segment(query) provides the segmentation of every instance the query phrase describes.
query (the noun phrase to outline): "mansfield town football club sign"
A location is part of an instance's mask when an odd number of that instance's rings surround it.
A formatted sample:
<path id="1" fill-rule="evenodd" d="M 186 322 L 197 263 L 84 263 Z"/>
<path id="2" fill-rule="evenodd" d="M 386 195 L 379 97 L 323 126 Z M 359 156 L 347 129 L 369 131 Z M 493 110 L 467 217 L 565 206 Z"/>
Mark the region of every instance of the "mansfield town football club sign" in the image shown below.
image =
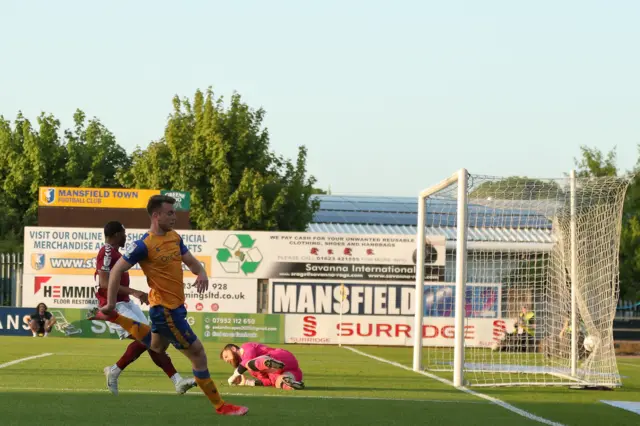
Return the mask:
<path id="1" fill-rule="evenodd" d="M 168 195 L 176 199 L 176 210 L 182 211 L 186 211 L 190 209 L 190 192 L 166 190 L 132 189 L 94 188 L 60 187 L 40 187 L 39 192 L 39 206 L 44 207 L 74 207 L 97 208 L 114 208 L 145 209 L 150 196 L 162 194 Z"/>

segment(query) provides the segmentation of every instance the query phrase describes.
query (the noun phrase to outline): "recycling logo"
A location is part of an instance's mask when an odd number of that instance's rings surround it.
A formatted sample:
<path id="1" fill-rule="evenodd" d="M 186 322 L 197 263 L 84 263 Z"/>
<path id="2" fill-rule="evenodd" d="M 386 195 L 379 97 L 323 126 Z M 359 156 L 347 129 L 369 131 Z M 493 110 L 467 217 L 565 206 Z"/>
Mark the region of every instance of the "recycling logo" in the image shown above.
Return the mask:
<path id="1" fill-rule="evenodd" d="M 263 258 L 259 248 L 254 246 L 255 241 L 249 234 L 230 234 L 225 240 L 223 248 L 218 248 L 216 259 L 226 273 L 240 273 L 240 271 L 247 275 L 255 272 L 259 266 Z"/>

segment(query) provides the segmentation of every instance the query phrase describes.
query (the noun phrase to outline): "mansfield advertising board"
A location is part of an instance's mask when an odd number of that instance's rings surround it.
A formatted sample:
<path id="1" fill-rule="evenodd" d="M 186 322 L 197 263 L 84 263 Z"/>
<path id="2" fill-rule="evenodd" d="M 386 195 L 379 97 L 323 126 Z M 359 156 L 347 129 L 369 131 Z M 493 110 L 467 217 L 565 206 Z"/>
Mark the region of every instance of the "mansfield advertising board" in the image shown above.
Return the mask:
<path id="1" fill-rule="evenodd" d="M 300 280 L 270 280 L 269 312 L 276 314 L 307 314 L 356 316 L 360 315 L 381 316 L 415 316 L 415 286 L 407 283 L 399 282 L 357 282 L 317 281 L 307 282 Z M 465 318 L 499 318 L 501 310 L 501 286 L 497 284 L 466 284 Z M 455 283 L 426 282 L 424 293 L 424 307 L 423 316 L 428 317 L 455 317 Z"/>

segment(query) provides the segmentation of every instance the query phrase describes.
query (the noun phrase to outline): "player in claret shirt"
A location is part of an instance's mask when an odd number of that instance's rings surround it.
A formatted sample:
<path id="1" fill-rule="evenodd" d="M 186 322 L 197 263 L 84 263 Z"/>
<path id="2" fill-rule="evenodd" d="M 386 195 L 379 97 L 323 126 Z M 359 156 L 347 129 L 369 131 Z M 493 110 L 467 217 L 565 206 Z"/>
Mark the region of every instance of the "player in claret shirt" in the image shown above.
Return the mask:
<path id="1" fill-rule="evenodd" d="M 120 222 L 113 221 L 106 224 L 104 228 L 105 244 L 98 253 L 94 278 L 98 280 L 96 295 L 100 307 L 107 305 L 107 291 L 109 276 L 112 267 L 121 256 L 119 248 L 124 247 L 126 240 L 126 230 Z M 148 350 L 149 338 L 146 343 L 137 340 L 127 331 L 120 326 L 112 322 L 107 322 L 108 327 L 118 335 L 121 340 L 126 338 L 133 339 L 120 359 L 113 365 L 104 368 L 104 373 L 107 379 L 107 387 L 114 395 L 118 395 L 118 379 L 121 372 Z M 146 293 L 129 287 L 130 281 L 128 272 L 124 272 L 121 278 L 117 296 L 115 309 L 118 313 L 142 323 L 147 324 L 147 319 L 137 304 L 130 300 L 130 296 L 136 297 L 143 303 L 148 303 L 148 297 Z M 149 355 L 155 364 L 163 370 L 174 384 L 177 393 L 183 394 L 197 385 L 194 378 L 183 379 L 176 370 L 166 352 L 160 353 L 149 351 Z"/>
<path id="2" fill-rule="evenodd" d="M 227 380 L 230 385 L 251 386 L 268 386 L 286 390 L 304 390 L 303 374 L 295 357 L 291 352 L 278 348 L 272 348 L 259 343 L 248 342 L 239 347 L 234 344 L 227 344 L 220 353 L 220 358 L 236 368 L 233 375 Z M 255 379 L 246 379 L 243 375 L 247 370 Z"/>
<path id="3" fill-rule="evenodd" d="M 171 344 L 191 361 L 196 382 L 215 408 L 217 414 L 234 416 L 245 415 L 249 410 L 245 407 L 232 405 L 223 401 L 214 382 L 210 378 L 204 347 L 187 322 L 186 315 L 182 262 L 197 276 L 195 284 L 199 293 L 205 292 L 209 286 L 207 273 L 202 265 L 189 251 L 178 234 L 173 230 L 176 220 L 175 199 L 165 195 L 154 195 L 148 200 L 147 211 L 151 218 L 151 229 L 139 240 L 131 244 L 124 255 L 116 263 L 110 272 L 106 305 L 89 315 L 97 318 L 115 322 L 131 333 L 138 340 L 144 340 L 151 330 L 150 349 L 162 353 Z M 115 311 L 119 283 L 124 273 L 136 264 L 140 264 L 150 288 L 149 296 L 151 328 L 143 323 L 119 314 Z"/>

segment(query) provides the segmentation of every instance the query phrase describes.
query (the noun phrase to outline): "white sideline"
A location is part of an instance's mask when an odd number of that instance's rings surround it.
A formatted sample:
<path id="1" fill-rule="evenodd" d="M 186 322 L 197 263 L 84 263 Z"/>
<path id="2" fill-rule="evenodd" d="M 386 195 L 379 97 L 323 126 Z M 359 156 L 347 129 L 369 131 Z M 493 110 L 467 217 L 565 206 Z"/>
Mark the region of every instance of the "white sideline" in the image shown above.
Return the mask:
<path id="1" fill-rule="evenodd" d="M 257 397 L 255 398 L 270 397 L 297 399 L 343 400 L 383 401 L 388 402 L 398 401 L 401 402 L 437 403 L 476 404 L 485 404 L 484 402 L 476 401 L 443 400 L 431 399 L 413 399 L 391 398 L 338 396 L 318 395 L 302 395 L 284 394 L 280 393 L 276 394 L 260 394 L 227 392 L 221 391 L 224 396 Z M 56 388 L 36 388 L 32 387 L 26 388 L 21 388 L 0 386 L 0 391 L 22 391 L 26 392 L 31 391 L 62 392 L 93 393 L 108 393 L 108 389 Z M 132 389 L 126 390 L 120 389 L 118 393 L 149 394 L 176 395 L 176 391 L 164 391 L 144 389 Z M 204 395 L 196 390 L 186 394 L 192 396 L 202 396 Z M 307 391 L 299 391 L 301 393 Z"/>
<path id="2" fill-rule="evenodd" d="M 535 415 L 524 410 L 520 409 L 501 400 L 472 390 L 462 386 L 459 390 L 489 401 L 493 403 L 528 419 L 552 426 L 565 426 L 560 423 L 555 422 Z M 342 346 L 345 348 L 357 354 L 412 372 L 414 372 L 414 370 L 404 365 L 378 357 L 366 353 L 350 347 Z M 420 371 L 415 373 L 417 373 L 432 379 L 448 385 L 453 386 L 453 382 L 424 371 Z"/>
<path id="3" fill-rule="evenodd" d="M 26 361 L 34 359 L 46 357 L 54 354 L 50 353 L 43 353 L 43 354 L 27 357 L 11 361 L 6 363 L 0 364 L 0 369 Z"/>

